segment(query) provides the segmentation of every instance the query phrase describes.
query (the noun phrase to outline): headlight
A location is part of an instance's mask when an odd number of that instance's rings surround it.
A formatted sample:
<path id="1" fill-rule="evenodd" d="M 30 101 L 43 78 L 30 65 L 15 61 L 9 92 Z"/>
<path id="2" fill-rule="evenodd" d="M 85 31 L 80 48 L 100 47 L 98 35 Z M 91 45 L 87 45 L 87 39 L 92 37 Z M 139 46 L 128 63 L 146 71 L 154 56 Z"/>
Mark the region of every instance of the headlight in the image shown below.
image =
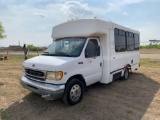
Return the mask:
<path id="1" fill-rule="evenodd" d="M 46 79 L 51 80 L 61 80 L 63 76 L 63 72 L 59 71 L 61 72 L 47 72 L 47 76 Z"/>

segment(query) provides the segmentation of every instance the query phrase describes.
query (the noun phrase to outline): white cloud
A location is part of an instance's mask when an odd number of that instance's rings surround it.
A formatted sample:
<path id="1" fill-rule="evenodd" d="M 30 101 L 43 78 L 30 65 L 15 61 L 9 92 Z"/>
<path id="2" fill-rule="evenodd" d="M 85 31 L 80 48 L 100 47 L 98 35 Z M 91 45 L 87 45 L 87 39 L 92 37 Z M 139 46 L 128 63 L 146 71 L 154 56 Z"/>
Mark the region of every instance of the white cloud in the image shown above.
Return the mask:
<path id="1" fill-rule="evenodd" d="M 103 6 L 97 7 L 99 6 L 93 4 L 89 4 L 92 1 L 88 1 L 88 4 L 83 0 L 78 0 L 82 2 L 74 1 L 70 1 L 66 2 L 66 0 L 34 0 L 36 1 L 31 0 L 23 1 L 19 2 L 15 0 L 0 0 L 0 6 L 3 5 L 0 8 L 0 21 L 2 21 L 4 27 L 6 32 L 7 38 L 3 40 L 0 41 L 0 45 L 3 46 L 3 45 L 7 46 L 10 44 L 18 44 L 18 41 L 20 41 L 22 45 L 24 43 L 28 44 L 41 45 L 49 45 L 52 41 L 51 35 L 52 29 L 52 27 L 60 23 L 67 21 L 68 19 L 75 18 L 92 18 L 95 16 L 99 18 L 117 20 L 117 22 L 120 22 L 119 18 L 114 13 L 115 12 L 119 13 L 122 17 L 122 19 L 127 15 L 132 14 L 127 11 L 132 10 L 125 6 L 129 6 L 133 4 L 137 4 L 142 2 L 146 0 L 142 0 L 107 0 L 108 1 L 103 0 L 103 3 L 97 0 L 93 0 L 96 1 L 98 5 L 103 4 Z M 141 38 L 142 42 L 148 41 L 150 39 L 160 39 L 159 35 L 157 31 L 160 31 L 160 26 L 156 26 L 156 22 L 155 24 L 148 24 L 144 26 L 137 28 L 140 32 L 141 34 Z M 133 27 L 135 25 L 134 22 L 129 20 L 129 22 L 125 21 L 126 24 Z M 146 21 L 141 18 L 141 22 L 145 23 Z M 39 17 L 44 18 L 46 19 L 39 19 Z M 108 15 L 108 13 L 113 13 L 113 14 Z M 131 16 L 128 16 L 129 19 L 130 18 Z M 139 23 L 139 21 L 136 22 Z"/>
<path id="2" fill-rule="evenodd" d="M 117 0 L 113 2 L 109 2 L 107 5 L 109 6 L 107 6 L 107 10 L 105 10 L 109 13 L 110 12 L 121 12 L 124 6 L 125 7 L 127 5 L 135 4 L 145 1 L 143 0 L 123 0 L 119 1 L 121 0 Z"/>
<path id="3" fill-rule="evenodd" d="M 61 10 L 62 10 L 62 12 L 70 18 L 75 18 L 79 17 L 77 18 L 82 17 L 82 18 L 87 17 L 93 15 L 93 14 L 90 9 L 87 3 L 81 3 L 77 1 L 67 1 L 63 6 Z"/>
<path id="4" fill-rule="evenodd" d="M 155 39 L 160 40 L 160 38 L 159 34 L 156 33 L 159 31 L 160 31 L 160 27 L 156 26 L 157 25 L 153 23 L 150 23 L 146 24 L 146 25 L 139 28 L 138 30 L 140 31 L 140 37 L 141 35 L 140 39 L 141 37 L 140 41 L 141 39 L 141 43 L 149 43 L 149 40 Z"/>
<path id="5" fill-rule="evenodd" d="M 109 1 L 106 12 L 108 13 L 111 12 L 116 12 L 120 10 L 121 5 L 118 1 L 118 3 L 110 2 Z"/>
<path id="6" fill-rule="evenodd" d="M 68 2 L 56 3 L 52 3 L 46 4 L 41 7 L 35 7 L 34 5 L 30 4 L 6 4 L 5 7 L 6 10 L 3 12 L 0 11 L 1 20 L 5 29 L 7 37 L 6 39 L 0 41 L 1 46 L 2 45 L 7 46 L 11 44 L 18 44 L 17 40 L 18 42 L 19 40 L 22 44 L 24 43 L 29 44 L 31 43 L 37 45 L 42 45 L 40 44 L 48 45 L 50 44 L 52 39 L 51 37 L 52 27 L 60 23 L 68 21 L 68 17 L 77 18 L 83 18 L 92 15 L 92 13 L 88 4 L 74 1 L 70 1 Z M 38 16 L 46 19 L 40 19 L 34 16 Z M 10 0 L 13 1 L 14 3 L 14 0 Z M 5 2 L 4 0 L 3 3 Z"/>
<path id="7" fill-rule="evenodd" d="M 42 13 L 34 13 L 34 15 L 39 16 L 42 18 L 46 18 L 48 16 L 46 14 Z"/>
<path id="8" fill-rule="evenodd" d="M 38 8 L 31 5 L 26 4 L 16 5 L 9 5 L 11 4 L 5 6 L 8 9 L 3 12 L 0 11 L 1 19 L 0 21 L 2 22 L 6 32 L 7 38 L 4 38 L 6 39 L 0 41 L 0 44 L 6 46 L 10 45 L 11 44 L 18 44 L 17 40 L 18 41 L 20 41 L 20 43 L 32 44 L 37 45 L 48 45 L 50 44 L 52 40 L 51 36 L 52 28 L 53 26 L 62 22 L 67 21 L 67 20 L 60 10 L 63 4 L 48 4 L 42 8 Z M 35 15 L 41 17 L 46 19 L 40 19 L 37 17 L 35 17 Z"/>
<path id="9" fill-rule="evenodd" d="M 125 4 L 133 4 L 143 2 L 145 0 L 123 0 Z"/>
<path id="10" fill-rule="evenodd" d="M 129 15 L 129 13 L 125 11 L 122 13 L 122 15 L 127 16 Z"/>
<path id="11" fill-rule="evenodd" d="M 5 5 L 10 4 L 15 2 L 15 0 L 0 0 L 0 4 L 3 5 Z"/>

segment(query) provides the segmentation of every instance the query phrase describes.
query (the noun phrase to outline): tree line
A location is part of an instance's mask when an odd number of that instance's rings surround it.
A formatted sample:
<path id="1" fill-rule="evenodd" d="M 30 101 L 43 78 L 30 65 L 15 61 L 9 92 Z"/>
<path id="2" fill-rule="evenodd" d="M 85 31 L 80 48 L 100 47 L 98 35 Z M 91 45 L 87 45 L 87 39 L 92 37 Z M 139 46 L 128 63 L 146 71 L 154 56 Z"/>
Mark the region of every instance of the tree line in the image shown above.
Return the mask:
<path id="1" fill-rule="evenodd" d="M 27 47 L 28 51 L 43 51 L 43 48 L 37 47 L 32 44 L 28 44 Z"/>
<path id="2" fill-rule="evenodd" d="M 155 45 L 150 44 L 148 45 L 144 45 L 139 47 L 142 48 L 147 48 L 145 49 L 154 48 L 160 49 L 160 44 L 153 44 Z"/>
<path id="3" fill-rule="evenodd" d="M 6 38 L 6 35 L 4 35 L 5 31 L 3 25 L 2 27 L 2 22 L 0 22 L 0 40 Z"/>

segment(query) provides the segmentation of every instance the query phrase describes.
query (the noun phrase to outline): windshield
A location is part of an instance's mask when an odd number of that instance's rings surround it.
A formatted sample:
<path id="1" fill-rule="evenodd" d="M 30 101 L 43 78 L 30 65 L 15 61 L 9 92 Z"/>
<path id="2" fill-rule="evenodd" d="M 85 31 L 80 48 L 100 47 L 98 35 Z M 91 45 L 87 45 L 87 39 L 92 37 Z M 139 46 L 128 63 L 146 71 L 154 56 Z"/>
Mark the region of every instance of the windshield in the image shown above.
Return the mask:
<path id="1" fill-rule="evenodd" d="M 55 40 L 42 55 L 53 56 L 71 57 L 76 57 L 80 56 L 82 50 L 84 46 L 86 39 L 87 38 L 79 38 L 75 37 L 77 38 L 64 38 Z"/>

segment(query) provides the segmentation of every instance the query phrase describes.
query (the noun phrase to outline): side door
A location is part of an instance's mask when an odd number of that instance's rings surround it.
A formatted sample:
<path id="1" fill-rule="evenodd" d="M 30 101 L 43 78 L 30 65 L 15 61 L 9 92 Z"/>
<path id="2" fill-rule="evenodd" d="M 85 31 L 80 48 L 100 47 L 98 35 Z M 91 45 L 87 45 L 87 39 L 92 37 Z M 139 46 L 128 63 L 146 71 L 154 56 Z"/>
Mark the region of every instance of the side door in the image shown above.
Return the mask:
<path id="1" fill-rule="evenodd" d="M 87 85 L 88 85 L 92 84 L 101 80 L 102 76 L 102 65 L 103 67 L 102 62 L 103 64 L 102 59 L 102 53 L 100 45 L 99 39 L 95 38 L 89 38 L 84 53 L 85 51 L 84 55 L 85 53 L 85 73 L 86 79 L 85 77 L 86 81 Z"/>

